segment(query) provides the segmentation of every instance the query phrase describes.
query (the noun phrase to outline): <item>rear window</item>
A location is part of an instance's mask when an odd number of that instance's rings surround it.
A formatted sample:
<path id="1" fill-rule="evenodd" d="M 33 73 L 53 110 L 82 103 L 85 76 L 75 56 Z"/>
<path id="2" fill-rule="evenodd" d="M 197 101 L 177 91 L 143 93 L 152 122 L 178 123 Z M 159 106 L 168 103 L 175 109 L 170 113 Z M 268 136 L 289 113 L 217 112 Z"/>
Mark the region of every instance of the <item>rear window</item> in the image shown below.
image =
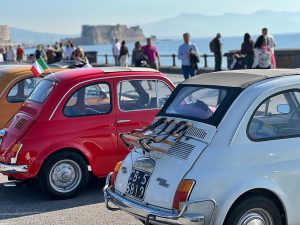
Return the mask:
<path id="1" fill-rule="evenodd" d="M 163 108 L 159 113 L 160 116 L 168 116 L 177 117 L 194 120 L 207 123 L 213 125 L 217 126 L 220 122 L 228 109 L 232 103 L 238 95 L 242 90 L 241 88 L 238 88 L 215 86 L 183 85 L 178 85 L 176 89 L 172 95 L 171 95 L 166 104 Z"/>
<path id="2" fill-rule="evenodd" d="M 199 119 L 207 119 L 211 117 L 214 113 L 225 97 L 227 93 L 227 91 L 223 89 L 210 88 L 202 87 L 184 87 L 179 93 L 171 104 L 166 111 L 167 114 L 174 114 L 193 117 Z"/>
<path id="3" fill-rule="evenodd" d="M 45 79 L 41 81 L 36 87 L 28 98 L 28 100 L 33 101 L 40 103 L 43 103 L 48 96 L 51 92 L 53 89 L 55 85 L 55 82 L 50 80 L 45 80 Z"/>

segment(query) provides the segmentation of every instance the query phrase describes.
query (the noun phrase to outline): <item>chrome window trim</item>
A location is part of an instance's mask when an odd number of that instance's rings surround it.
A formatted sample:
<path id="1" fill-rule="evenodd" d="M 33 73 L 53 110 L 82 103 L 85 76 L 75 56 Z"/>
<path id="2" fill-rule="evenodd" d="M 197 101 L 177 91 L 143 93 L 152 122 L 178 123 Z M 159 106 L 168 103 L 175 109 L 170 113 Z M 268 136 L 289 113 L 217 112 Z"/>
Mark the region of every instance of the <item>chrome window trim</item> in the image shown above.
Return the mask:
<path id="1" fill-rule="evenodd" d="M 26 77 L 25 78 L 29 75 L 23 75 L 18 77 L 17 77 L 9 82 L 9 83 L 0 94 L 0 99 L 6 91 L 10 86 L 10 85 L 20 78 Z"/>
<path id="2" fill-rule="evenodd" d="M 143 109 L 129 110 L 125 111 L 120 108 L 119 99 L 118 97 L 117 105 L 118 103 L 118 108 L 120 111 L 125 113 L 128 112 L 144 111 L 155 110 L 159 109 L 159 110 L 162 108 L 155 108 Z M 156 98 L 158 95 L 158 87 L 157 89 L 158 83 L 159 81 L 163 82 L 168 87 L 172 94 L 173 89 L 172 91 L 172 89 L 165 81 L 157 79 L 151 79 L 151 81 L 157 81 L 155 82 L 156 84 L 155 88 L 156 90 Z M 146 80 L 148 79 L 132 79 L 132 81 L 135 81 Z M 119 82 L 118 82 L 117 86 L 117 90 L 118 88 L 119 83 L 126 81 L 128 80 L 124 80 Z M 157 99 L 157 106 L 158 104 L 158 97 Z M 118 92 L 117 95 L 119 94 Z"/>

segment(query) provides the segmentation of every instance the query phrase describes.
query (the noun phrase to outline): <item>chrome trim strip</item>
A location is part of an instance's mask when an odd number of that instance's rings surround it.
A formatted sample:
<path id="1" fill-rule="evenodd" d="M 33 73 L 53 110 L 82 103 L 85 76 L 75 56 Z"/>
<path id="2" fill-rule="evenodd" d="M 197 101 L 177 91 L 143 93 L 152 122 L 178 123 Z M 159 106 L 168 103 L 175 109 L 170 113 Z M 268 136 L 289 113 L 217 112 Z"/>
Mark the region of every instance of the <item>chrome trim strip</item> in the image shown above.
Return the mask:
<path id="1" fill-rule="evenodd" d="M 24 173 L 28 172 L 28 166 L 26 165 L 18 165 L 4 164 L 0 163 L 0 172 L 9 173 Z"/>
<path id="2" fill-rule="evenodd" d="M 70 92 L 75 88 L 80 85 L 86 83 L 101 80 L 99 81 L 110 78 L 112 79 L 117 78 L 124 78 L 124 74 L 123 76 L 116 76 L 110 77 L 112 76 L 107 76 L 99 78 L 90 79 L 90 80 L 83 81 L 75 85 L 68 90 L 61 99 L 56 106 L 53 111 L 48 120 L 49 121 L 51 120 L 59 106 L 63 100 L 69 93 Z M 130 77 L 139 77 L 143 76 L 142 74 L 140 75 L 130 75 Z M 166 76 L 165 74 L 165 77 L 162 77 L 170 81 Z M 171 91 L 172 90 L 169 86 L 169 84 L 168 87 L 169 87 Z M 138 110 L 136 111 L 140 111 L 142 110 Z M 132 71 L 127 71 L 130 72 Z"/>

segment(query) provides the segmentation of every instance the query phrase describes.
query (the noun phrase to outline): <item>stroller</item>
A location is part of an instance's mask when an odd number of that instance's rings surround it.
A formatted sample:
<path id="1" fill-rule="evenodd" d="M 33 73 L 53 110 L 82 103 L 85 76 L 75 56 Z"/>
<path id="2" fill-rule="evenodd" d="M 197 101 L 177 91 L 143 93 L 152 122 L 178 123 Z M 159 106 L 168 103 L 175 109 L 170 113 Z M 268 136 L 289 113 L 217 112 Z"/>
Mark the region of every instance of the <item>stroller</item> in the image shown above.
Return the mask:
<path id="1" fill-rule="evenodd" d="M 237 70 L 244 69 L 246 68 L 246 64 L 245 61 L 246 55 L 238 54 L 240 53 L 236 53 L 231 57 L 233 57 L 233 61 L 230 67 L 231 70 Z"/>

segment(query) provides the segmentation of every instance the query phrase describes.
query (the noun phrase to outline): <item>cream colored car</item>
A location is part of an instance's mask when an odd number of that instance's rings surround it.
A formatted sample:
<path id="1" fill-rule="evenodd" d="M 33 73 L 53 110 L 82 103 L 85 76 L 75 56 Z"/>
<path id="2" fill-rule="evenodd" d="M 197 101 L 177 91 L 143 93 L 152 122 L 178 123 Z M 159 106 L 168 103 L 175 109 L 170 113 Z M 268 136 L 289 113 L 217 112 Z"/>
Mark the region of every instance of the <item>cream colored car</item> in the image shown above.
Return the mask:
<path id="1" fill-rule="evenodd" d="M 299 208 L 300 168 L 300 70 L 279 70 L 245 70 L 220 72 L 200 75 L 187 80 L 177 87 L 156 118 L 155 122 L 147 128 L 122 135 L 124 142 L 132 150 L 123 162 L 118 163 L 114 171 L 108 176 L 104 190 L 107 208 L 111 210 L 122 210 L 133 215 L 145 224 L 242 225 L 298 225 L 300 220 Z"/>

